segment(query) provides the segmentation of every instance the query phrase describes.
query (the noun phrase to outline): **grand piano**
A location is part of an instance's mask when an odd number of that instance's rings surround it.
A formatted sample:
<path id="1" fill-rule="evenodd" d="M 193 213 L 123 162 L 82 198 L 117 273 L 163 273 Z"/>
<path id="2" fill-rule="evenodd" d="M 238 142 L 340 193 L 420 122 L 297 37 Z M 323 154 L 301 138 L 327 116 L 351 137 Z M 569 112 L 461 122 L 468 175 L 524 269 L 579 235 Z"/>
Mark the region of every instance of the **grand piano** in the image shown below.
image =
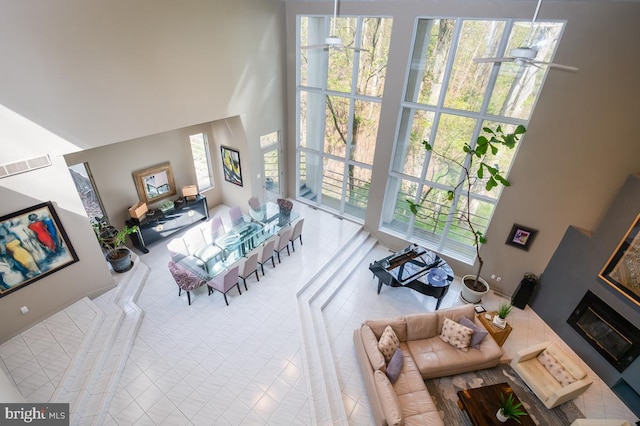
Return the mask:
<path id="1" fill-rule="evenodd" d="M 453 271 L 447 263 L 435 253 L 420 246 L 414 244 L 394 254 L 369 264 L 369 269 L 378 280 L 378 293 L 379 295 L 383 284 L 393 287 L 408 287 L 420 293 L 437 298 L 436 309 L 438 309 L 454 278 Z"/>

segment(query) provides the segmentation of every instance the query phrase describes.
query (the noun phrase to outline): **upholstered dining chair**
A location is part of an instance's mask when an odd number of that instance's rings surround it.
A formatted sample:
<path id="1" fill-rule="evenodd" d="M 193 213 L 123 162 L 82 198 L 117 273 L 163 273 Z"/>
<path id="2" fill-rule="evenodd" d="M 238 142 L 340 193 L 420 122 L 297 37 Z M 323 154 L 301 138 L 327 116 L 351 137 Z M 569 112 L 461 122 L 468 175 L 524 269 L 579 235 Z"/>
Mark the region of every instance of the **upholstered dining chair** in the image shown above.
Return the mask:
<path id="1" fill-rule="evenodd" d="M 246 290 L 248 291 L 246 280 L 250 275 L 254 273 L 259 282 L 259 276 L 257 268 L 258 266 L 258 259 L 259 251 L 254 251 L 249 254 L 244 262 L 240 266 L 239 272 L 239 276 L 243 281 Z"/>
<path id="2" fill-rule="evenodd" d="M 279 235 L 279 238 L 273 251 L 277 254 L 278 259 L 278 263 L 281 263 L 280 252 L 285 249 L 286 249 L 289 256 L 290 256 L 289 244 L 292 231 L 291 227 L 286 227 L 288 228 L 283 229 Z"/>
<path id="3" fill-rule="evenodd" d="M 250 217 L 254 220 L 262 223 L 265 219 L 265 214 L 263 210 L 257 197 L 253 196 L 247 201 L 250 207 L 249 212 Z"/>
<path id="4" fill-rule="evenodd" d="M 168 265 L 170 272 L 179 288 L 179 296 L 181 296 L 181 291 L 186 291 L 188 298 L 188 304 L 191 305 L 190 292 L 202 286 L 207 283 L 207 281 L 190 270 L 179 264 L 173 261 L 169 261 Z"/>
<path id="5" fill-rule="evenodd" d="M 213 261 L 221 260 L 223 256 L 223 251 L 218 247 L 212 244 L 208 244 L 200 227 L 195 227 L 188 230 L 182 238 L 189 254 L 202 261 L 208 270 L 209 263 Z"/>
<path id="6" fill-rule="evenodd" d="M 210 221 L 210 232 L 211 244 L 215 243 L 216 239 L 222 237 L 225 233 L 225 231 L 221 217 L 215 215 Z"/>
<path id="7" fill-rule="evenodd" d="M 295 223 L 290 239 L 291 245 L 294 252 L 295 252 L 295 240 L 298 239 L 300 240 L 300 244 L 302 245 L 302 230 L 304 222 L 304 218 L 302 218 Z"/>
<path id="8" fill-rule="evenodd" d="M 270 259 L 274 268 L 275 268 L 274 254 L 274 250 L 276 239 L 274 238 L 270 238 L 259 248 L 258 253 L 259 253 L 258 258 L 258 263 L 261 267 L 262 272 L 265 276 L 264 268 L 264 264 Z"/>
<path id="9" fill-rule="evenodd" d="M 232 207 L 229 211 L 229 216 L 231 223 L 234 227 L 243 223 L 244 223 L 244 218 L 240 207 Z"/>
<path id="10" fill-rule="evenodd" d="M 217 275 L 212 279 L 207 282 L 209 293 L 210 296 L 216 290 L 223 293 L 224 298 L 227 306 L 229 305 L 226 294 L 229 291 L 234 287 L 237 287 L 240 294 L 242 294 L 239 284 L 239 267 L 240 266 L 236 265 L 226 271 L 222 272 Z"/>

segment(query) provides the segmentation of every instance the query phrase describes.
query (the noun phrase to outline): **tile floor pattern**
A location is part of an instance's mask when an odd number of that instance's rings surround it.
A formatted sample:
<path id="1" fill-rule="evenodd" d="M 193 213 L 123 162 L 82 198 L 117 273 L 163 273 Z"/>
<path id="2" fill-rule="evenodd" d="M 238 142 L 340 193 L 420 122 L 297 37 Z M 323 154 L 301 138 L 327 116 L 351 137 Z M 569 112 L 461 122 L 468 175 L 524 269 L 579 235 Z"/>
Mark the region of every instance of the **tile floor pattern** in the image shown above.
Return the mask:
<path id="1" fill-rule="evenodd" d="M 282 264 L 267 267 L 266 277 L 248 279 L 249 290 L 241 295 L 235 289 L 229 293 L 229 306 L 225 306 L 222 294 L 207 295 L 206 287 L 192 293 L 192 305 L 188 307 L 186 293 L 178 297 L 177 288 L 166 267 L 169 257 L 163 243 L 152 246 L 150 253 L 139 257 L 151 270 L 137 302 L 144 312 L 144 317 L 105 421 L 109 425 L 253 425 L 309 425 L 312 420 L 300 340 L 296 293 L 348 241 L 360 230 L 359 225 L 296 203 L 305 221 L 302 247 L 297 243 L 296 252 L 282 258 Z M 352 332 L 364 319 L 389 317 L 435 309 L 435 300 L 410 290 L 384 287 L 380 295 L 375 294 L 377 286 L 367 268 L 368 262 L 388 255 L 388 250 L 378 245 L 367 253 L 361 267 L 348 277 L 322 310 L 347 417 L 352 425 L 371 425 L 370 408 L 353 350 Z M 27 400 L 40 402 L 50 397 L 95 313 L 91 305 L 81 301 L 0 346 L 0 365 L 13 379 Z M 515 311 L 509 319 L 514 329 L 504 346 L 506 361 L 518 348 L 547 340 L 555 340 L 568 349 L 534 312 L 528 309 Z M 586 393 L 574 401 L 587 417 L 636 419 L 633 415 L 592 372 L 595 382 Z M 440 308 L 459 305 L 459 284 L 456 280 Z M 489 309 L 495 309 L 502 299 L 491 293 L 482 303 Z M 57 356 L 47 358 L 45 348 Z M 224 207 L 214 213 L 226 215 Z"/>

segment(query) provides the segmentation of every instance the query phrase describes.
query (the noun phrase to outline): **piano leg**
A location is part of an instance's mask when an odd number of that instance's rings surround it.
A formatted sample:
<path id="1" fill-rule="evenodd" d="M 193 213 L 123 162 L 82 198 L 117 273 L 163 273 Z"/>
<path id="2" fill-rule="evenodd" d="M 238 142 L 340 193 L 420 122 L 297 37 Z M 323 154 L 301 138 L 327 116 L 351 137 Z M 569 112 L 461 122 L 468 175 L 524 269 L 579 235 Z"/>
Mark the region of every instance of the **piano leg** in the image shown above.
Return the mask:
<path id="1" fill-rule="evenodd" d="M 438 310 L 442 300 L 444 296 L 443 294 L 442 296 L 438 297 L 437 300 L 436 306 L 435 310 Z"/>
<path id="2" fill-rule="evenodd" d="M 378 296 L 380 294 L 383 283 L 382 280 L 379 279 L 378 282 L 378 288 L 377 292 Z"/>

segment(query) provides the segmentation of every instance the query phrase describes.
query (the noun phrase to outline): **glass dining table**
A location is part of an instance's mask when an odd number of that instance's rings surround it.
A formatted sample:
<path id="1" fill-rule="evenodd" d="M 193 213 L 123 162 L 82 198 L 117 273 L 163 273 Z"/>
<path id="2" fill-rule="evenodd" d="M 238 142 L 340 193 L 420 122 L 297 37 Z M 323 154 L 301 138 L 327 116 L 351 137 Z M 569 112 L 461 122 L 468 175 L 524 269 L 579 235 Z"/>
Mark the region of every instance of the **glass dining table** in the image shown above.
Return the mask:
<path id="1" fill-rule="evenodd" d="M 280 230 L 288 226 L 299 218 L 300 214 L 293 210 L 287 215 L 281 215 L 277 203 L 267 202 L 243 217 L 244 221 L 236 225 L 214 240 L 214 245 L 222 250 L 222 255 L 204 262 L 198 262 L 198 274 L 207 279 L 212 278 L 243 258 L 250 252 L 258 247 L 271 237 L 278 234 Z M 193 269 L 194 264 L 188 266 Z"/>

